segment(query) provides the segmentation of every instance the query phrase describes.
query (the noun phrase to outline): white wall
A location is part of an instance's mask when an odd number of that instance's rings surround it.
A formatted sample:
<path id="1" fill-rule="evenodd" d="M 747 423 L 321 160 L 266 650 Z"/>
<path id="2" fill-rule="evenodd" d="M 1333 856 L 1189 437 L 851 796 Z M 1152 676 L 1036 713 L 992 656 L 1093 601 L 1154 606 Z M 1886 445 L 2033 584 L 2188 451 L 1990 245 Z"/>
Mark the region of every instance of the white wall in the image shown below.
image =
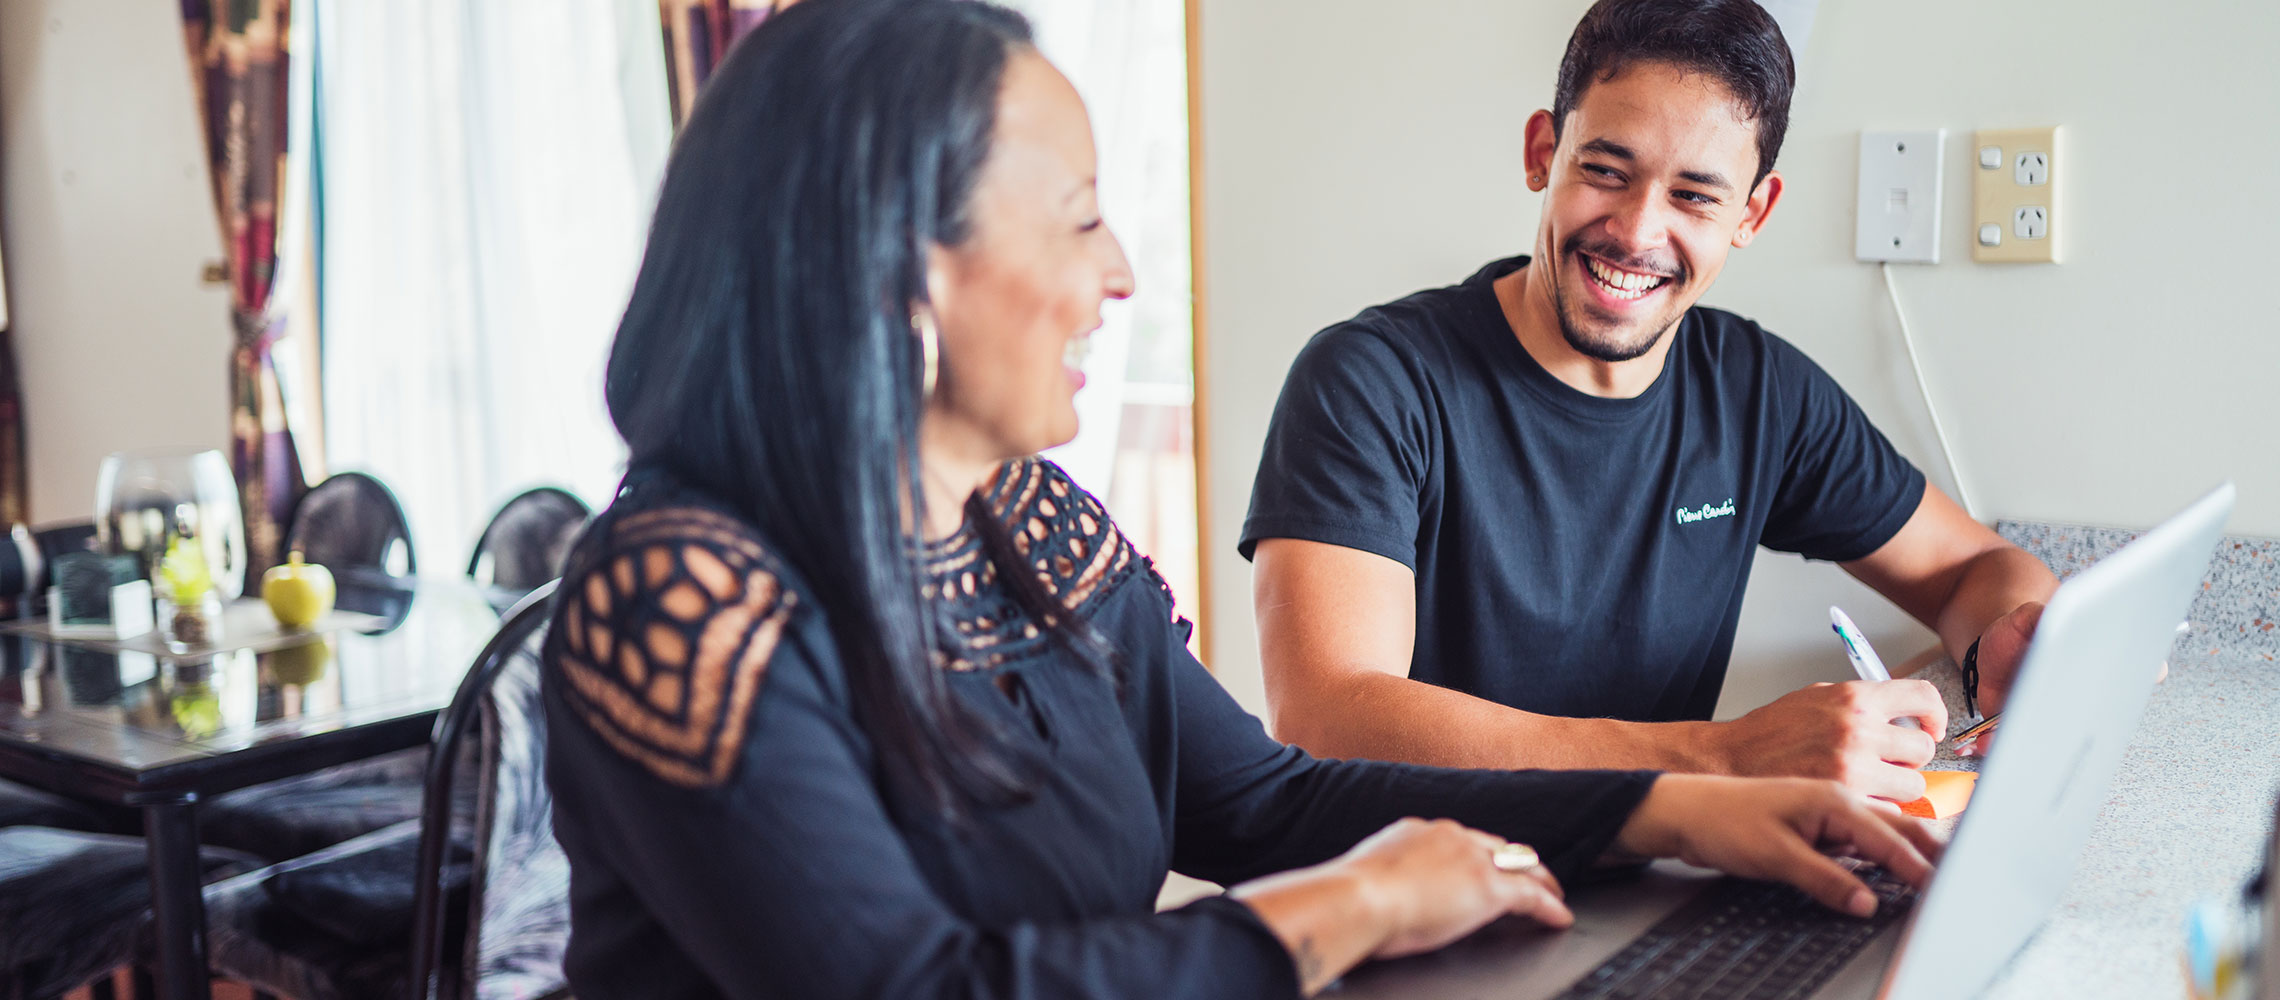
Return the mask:
<path id="1" fill-rule="evenodd" d="M 107 452 L 142 447 L 225 447 L 227 443 L 228 288 L 201 285 L 201 267 L 221 256 L 219 227 L 211 201 L 178 6 L 163 0 L 5 0 L 0 9 L 0 234 L 4 234 L 12 334 L 21 368 L 30 484 L 29 511 L 34 522 L 90 517 L 98 463 Z"/>
<path id="2" fill-rule="evenodd" d="M 1789 189 L 1763 239 L 1735 257 L 1705 301 L 1758 319 L 1814 355 L 1938 484 L 1949 484 L 1875 268 L 1851 259 L 1857 133 L 1864 128 L 1950 128 L 1942 264 L 1902 268 L 1896 278 L 1979 515 L 2145 526 L 2222 477 L 2241 483 L 2234 531 L 2280 536 L 2280 465 L 2269 442 L 2280 417 L 2280 327 L 2262 290 L 2280 196 L 2269 165 L 2280 158 L 2280 64 L 2269 57 L 2280 8 L 2214 0 L 2167 4 L 1938 0 L 1902 5 L 1831 0 L 1822 7 L 1800 64 L 1799 93 L 1781 163 Z M 1538 201 L 1520 185 L 1520 129 L 1529 111 L 1549 104 L 1559 55 L 1584 0 L 1450 0 L 1394 5 L 1358 0 L 1201 0 L 1202 186 L 1207 267 L 1206 340 L 1212 664 L 1240 699 L 1260 706 L 1248 565 L 1233 553 L 1273 398 L 1289 361 L 1312 332 L 1371 303 L 1462 278 L 1481 262 L 1531 246 Z M 1826 633 L 1824 605 L 1843 602 L 1896 660 L 1931 643 L 1930 636 L 1831 567 L 1766 554 L 1755 575 L 1721 715 L 1735 714 L 1807 681 L 1849 676 Z M 1968 247 L 1970 129 L 2045 124 L 2066 126 L 2066 264 L 1974 265 Z M 2001 38 L 2035 39 L 2044 57 L 2030 69 Z"/>

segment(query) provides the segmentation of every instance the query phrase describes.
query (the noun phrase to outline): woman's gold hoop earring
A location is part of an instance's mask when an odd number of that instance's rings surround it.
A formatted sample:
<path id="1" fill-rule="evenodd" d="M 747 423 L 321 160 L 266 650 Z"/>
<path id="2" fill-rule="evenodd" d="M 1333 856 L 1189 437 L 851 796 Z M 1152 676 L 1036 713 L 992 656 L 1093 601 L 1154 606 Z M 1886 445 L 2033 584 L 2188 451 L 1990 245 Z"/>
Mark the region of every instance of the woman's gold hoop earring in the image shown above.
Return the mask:
<path id="1" fill-rule="evenodd" d="M 914 333 L 918 336 L 922 363 L 922 399 L 930 399 L 934 392 L 938 381 L 939 365 L 939 332 L 932 315 L 924 310 L 913 313 L 911 321 Z"/>

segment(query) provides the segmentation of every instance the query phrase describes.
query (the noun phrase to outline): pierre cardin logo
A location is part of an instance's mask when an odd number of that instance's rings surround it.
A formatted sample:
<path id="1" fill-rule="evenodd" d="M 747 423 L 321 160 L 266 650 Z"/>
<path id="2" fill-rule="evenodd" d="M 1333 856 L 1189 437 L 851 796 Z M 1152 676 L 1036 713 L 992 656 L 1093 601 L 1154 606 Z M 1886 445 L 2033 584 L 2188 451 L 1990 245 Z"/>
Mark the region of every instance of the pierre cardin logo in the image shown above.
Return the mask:
<path id="1" fill-rule="evenodd" d="M 1732 516 L 1737 511 L 1734 499 L 1729 497 L 1720 505 L 1704 504 L 1695 508 L 1680 507 L 1675 510 L 1676 523 L 1685 524 L 1716 518 Z"/>

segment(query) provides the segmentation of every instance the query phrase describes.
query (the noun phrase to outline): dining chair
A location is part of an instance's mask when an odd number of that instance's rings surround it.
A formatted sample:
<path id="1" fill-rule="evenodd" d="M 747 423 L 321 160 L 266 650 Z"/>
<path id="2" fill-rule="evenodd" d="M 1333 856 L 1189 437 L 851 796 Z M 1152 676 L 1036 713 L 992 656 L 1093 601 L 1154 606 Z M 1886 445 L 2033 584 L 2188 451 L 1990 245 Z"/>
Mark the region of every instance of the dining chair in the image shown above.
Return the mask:
<path id="1" fill-rule="evenodd" d="M 0 779 L 0 829 L 17 826 L 34 826 L 93 832 L 104 832 L 109 827 L 96 811 L 88 807 L 49 793 Z"/>
<path id="2" fill-rule="evenodd" d="M 251 853 L 273 863 L 292 859 L 418 818 L 427 747 L 419 747 L 283 779 L 216 796 L 199 807 L 201 842 Z"/>
<path id="3" fill-rule="evenodd" d="M 415 749 L 227 793 L 200 805 L 201 837 L 207 843 L 248 852 L 273 862 L 295 858 L 417 817 L 425 749 Z M 309 491 L 296 505 L 286 539 L 286 551 L 300 553 L 303 561 L 324 565 L 338 575 L 410 578 L 417 571 L 408 522 L 395 496 L 380 480 L 363 472 L 336 473 Z"/>
<path id="4" fill-rule="evenodd" d="M 44 614 L 53 584 L 53 568 L 59 556 L 92 548 L 96 538 L 96 526 L 90 518 L 70 521 L 51 522 L 30 530 L 29 534 L 36 552 L 36 571 L 31 579 L 22 581 L 25 586 L 24 599 L 11 602 L 16 612 L 25 615 Z"/>
<path id="5" fill-rule="evenodd" d="M 570 549 L 591 511 L 582 499 L 558 487 L 544 486 L 530 489 L 508 500 L 495 514 L 479 537 L 471 555 L 466 574 L 477 582 L 505 590 L 526 592 L 559 576 Z"/>
<path id="6" fill-rule="evenodd" d="M 64 553 L 89 549 L 94 545 L 97 533 L 96 525 L 91 518 L 47 523 L 32 529 L 31 533 L 46 565 L 52 565 L 55 558 Z M 47 585 L 44 579 L 40 585 Z"/>
<path id="7" fill-rule="evenodd" d="M 49 1000 L 88 983 L 133 960 L 147 929 L 151 904 L 147 844 L 142 838 L 29 826 L 0 827 L 0 997 Z M 239 853 L 210 848 L 200 851 L 203 877 L 217 878 L 257 868 L 261 861 Z"/>
<path id="8" fill-rule="evenodd" d="M 28 786 L 0 779 L 0 998 L 57 998 L 84 984 L 96 1000 L 109 1000 L 116 995 L 107 973 L 130 962 L 150 908 L 147 843 L 141 838 L 111 834 L 122 827 L 92 807 Z M 31 532 L 46 567 L 58 556 L 92 546 L 96 529 L 91 519 L 47 524 Z M 262 859 L 226 849 L 208 848 L 200 851 L 205 876 L 218 877 L 259 867 Z M 35 587 L 42 592 L 50 585 L 44 570 Z"/>
<path id="9" fill-rule="evenodd" d="M 539 653 L 556 583 L 549 580 L 517 603 L 472 665 L 451 703 L 438 718 L 423 783 L 422 816 L 319 852 L 215 884 L 207 890 L 210 954 L 216 973 L 295 1000 L 521 1000 L 558 994 L 565 989 L 561 963 L 568 936 L 568 864 L 553 836 L 550 794 L 544 781 L 545 729 L 539 697 Z M 470 808 L 462 792 L 471 779 L 479 790 Z"/>
<path id="10" fill-rule="evenodd" d="M 38 789 L 0 779 L 0 830 L 17 827 L 33 827 L 88 832 L 102 832 L 111 828 L 103 816 L 90 807 Z M 0 855 L 0 870 L 14 870 L 12 859 Z M 6 679 L 7 669 L 0 666 L 0 680 Z M 5 934 L 6 922 L 0 919 L 0 934 Z M 20 662 L 20 658 L 11 655 L 6 662 Z M 13 641 L 0 637 L 0 642 Z M 10 995 L 0 990 L 0 996 Z"/>
<path id="11" fill-rule="evenodd" d="M 286 537 L 286 552 L 300 552 L 304 562 L 322 564 L 336 572 L 374 572 L 393 577 L 416 576 L 416 563 L 408 521 L 393 492 L 377 478 L 359 471 L 335 474 L 308 491 L 296 505 Z"/>
<path id="12" fill-rule="evenodd" d="M 0 779 L 0 996 L 12 998 L 57 995 L 90 978 L 92 1000 L 113 1000 L 115 995 L 107 978 L 97 978 L 101 971 L 125 963 L 132 927 L 103 926 L 102 914 L 77 907 L 72 911 L 97 925 L 71 935 L 84 946 L 75 955 L 64 955 L 39 947 L 21 948 L 15 943 L 31 926 L 52 923 L 40 903 L 60 906 L 80 888 L 61 881 L 64 870 L 84 871 L 78 860 L 56 849 L 74 841 L 51 833 L 100 832 L 108 826 L 92 808 L 52 794 Z M 17 900 L 24 912 L 13 912 L 8 901 Z M 74 975 L 91 968 L 97 972 L 86 976 Z"/>

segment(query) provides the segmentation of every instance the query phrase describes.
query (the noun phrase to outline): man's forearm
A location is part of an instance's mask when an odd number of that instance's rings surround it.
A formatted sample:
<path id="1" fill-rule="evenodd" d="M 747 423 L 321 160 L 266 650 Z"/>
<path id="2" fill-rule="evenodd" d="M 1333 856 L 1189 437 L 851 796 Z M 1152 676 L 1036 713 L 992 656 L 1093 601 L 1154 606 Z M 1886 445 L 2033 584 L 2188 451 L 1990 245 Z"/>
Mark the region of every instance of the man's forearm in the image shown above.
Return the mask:
<path id="1" fill-rule="evenodd" d="M 1298 697 L 1289 693 L 1275 699 L 1275 735 L 1318 756 L 1386 760 L 1465 768 L 1647 769 L 1723 773 L 1732 767 L 1714 745 L 1715 724 L 1704 722 L 1643 723 L 1537 715 L 1413 679 L 1375 672 L 1356 672 Z"/>
<path id="2" fill-rule="evenodd" d="M 1959 580 L 1938 611 L 1934 625 L 1945 651 L 1958 662 L 1990 625 L 2025 604 L 2047 601 L 2059 584 L 2055 576 L 2039 559 L 2016 547 L 2006 546 L 1979 554 L 1965 568 Z"/>

